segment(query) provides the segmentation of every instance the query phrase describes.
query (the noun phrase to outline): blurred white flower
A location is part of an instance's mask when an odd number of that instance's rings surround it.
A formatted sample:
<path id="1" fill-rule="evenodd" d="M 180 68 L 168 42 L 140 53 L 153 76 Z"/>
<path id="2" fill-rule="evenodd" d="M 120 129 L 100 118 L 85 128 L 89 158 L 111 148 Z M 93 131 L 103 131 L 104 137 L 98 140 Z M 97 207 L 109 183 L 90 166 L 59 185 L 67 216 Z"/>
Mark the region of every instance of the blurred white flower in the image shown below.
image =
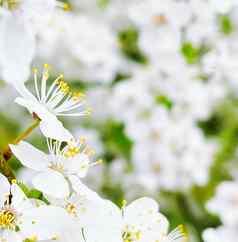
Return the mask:
<path id="1" fill-rule="evenodd" d="M 204 242 L 232 242 L 236 241 L 238 234 L 237 230 L 237 226 L 231 227 L 222 226 L 215 229 L 212 228 L 208 229 L 207 229 L 203 232 L 203 236 Z"/>
<path id="2" fill-rule="evenodd" d="M 19 16 L 7 11 L 3 11 L 0 15 L 0 53 L 1 51 L 0 60 L 1 76 L 6 82 L 11 83 L 23 82 L 27 80 L 29 76 L 30 72 L 30 65 L 33 58 L 35 54 L 35 37 L 29 25 L 25 23 L 23 19 Z"/>
<path id="3" fill-rule="evenodd" d="M 57 59 L 57 63 L 55 63 L 55 67 L 63 71 L 66 77 L 73 79 L 80 79 L 86 81 L 91 81 L 103 83 L 110 83 L 115 77 L 120 65 L 120 56 L 116 36 L 112 30 L 100 20 L 95 20 L 84 14 L 79 15 L 63 15 L 58 13 L 55 18 L 47 28 L 39 34 L 40 49 L 39 53 L 39 57 L 44 60 L 45 59 L 53 63 Z M 78 26 L 73 32 L 72 30 L 72 26 Z M 53 47 L 49 51 L 49 44 Z"/>
<path id="4" fill-rule="evenodd" d="M 39 30 L 38 26 L 46 26 L 57 6 L 63 9 L 67 9 L 67 4 L 54 0 L 36 0 L 38 1 L 26 0 L 15 1 L 7 0 L 1 1 L 0 12 L 0 66 L 3 79 L 9 83 L 24 82 L 27 80 L 30 74 L 30 66 L 36 51 L 36 35 L 38 34 Z"/>
<path id="5" fill-rule="evenodd" d="M 215 196 L 207 203 L 207 209 L 211 212 L 215 214 L 219 215 L 222 221 L 225 225 L 238 225 L 238 191 L 238 182 L 236 181 L 227 181 L 222 183 L 217 187 L 217 188 Z"/>

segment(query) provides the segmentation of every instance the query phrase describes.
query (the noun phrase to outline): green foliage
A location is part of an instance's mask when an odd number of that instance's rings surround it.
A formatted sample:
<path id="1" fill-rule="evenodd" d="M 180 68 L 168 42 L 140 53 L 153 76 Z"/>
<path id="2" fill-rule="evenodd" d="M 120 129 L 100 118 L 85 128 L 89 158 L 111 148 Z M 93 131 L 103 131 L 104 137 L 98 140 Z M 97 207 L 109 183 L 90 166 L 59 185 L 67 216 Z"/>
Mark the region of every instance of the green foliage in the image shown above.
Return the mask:
<path id="1" fill-rule="evenodd" d="M 205 204 L 207 200 L 211 198 L 214 194 L 216 188 L 219 183 L 226 180 L 230 180 L 231 178 L 227 168 L 230 162 L 235 156 L 238 145 L 238 111 L 237 113 L 238 104 L 236 100 L 231 100 L 225 102 L 217 111 L 207 122 L 203 122 L 201 126 L 207 135 L 216 136 L 219 142 L 219 148 L 217 153 L 213 164 L 210 170 L 210 177 L 209 181 L 207 185 L 203 187 L 194 187 L 192 191 L 196 199 L 197 203 L 200 203 L 201 205 Z"/>
<path id="2" fill-rule="evenodd" d="M 109 199 L 119 206 L 120 208 L 124 197 L 124 192 L 122 186 L 119 184 L 113 184 L 111 183 L 107 180 L 103 185 L 101 188 L 102 193 Z"/>
<path id="3" fill-rule="evenodd" d="M 98 6 L 102 8 L 106 8 L 110 2 L 110 0 L 97 0 L 98 4 Z"/>
<path id="4" fill-rule="evenodd" d="M 5 116 L 5 114 L 1 113 L 0 114 L 0 149 L 1 149 L 5 148 L 7 144 L 12 142 L 16 137 L 16 134 L 19 132 L 19 128 L 20 130 L 19 124 L 16 123 L 16 121 L 9 117 Z"/>
<path id="5" fill-rule="evenodd" d="M 110 162 L 114 157 L 119 156 L 124 158 L 128 160 L 130 160 L 131 156 L 131 151 L 133 144 L 133 142 L 129 139 L 125 133 L 124 126 L 124 124 L 111 120 L 109 120 L 102 128 L 101 137 L 104 144 L 107 149 L 107 151 L 105 155 L 105 160 Z"/>
<path id="6" fill-rule="evenodd" d="M 166 108 L 170 110 L 173 106 L 173 102 L 167 97 L 163 95 L 159 95 L 155 97 L 155 101 L 157 104 L 165 106 Z"/>
<path id="7" fill-rule="evenodd" d="M 202 45 L 198 47 L 196 47 L 190 42 L 184 42 L 181 48 L 181 52 L 185 59 L 188 64 L 195 64 L 199 63 L 200 60 L 203 55 L 209 51 L 209 48 L 206 46 Z"/>
<path id="8" fill-rule="evenodd" d="M 47 204 L 49 204 L 49 201 L 44 197 L 43 193 L 36 189 L 32 189 L 28 188 L 25 184 L 21 182 L 17 182 L 18 186 L 20 187 L 27 197 L 31 199 L 35 199 L 40 200 L 46 203 Z"/>
<path id="9" fill-rule="evenodd" d="M 220 15 L 218 19 L 219 20 L 219 24 L 220 30 L 224 35 L 230 35 L 234 30 L 234 26 L 229 16 L 227 15 Z"/>
<path id="10" fill-rule="evenodd" d="M 120 32 L 118 36 L 121 49 L 122 52 L 125 56 L 134 61 L 141 64 L 147 64 L 148 61 L 146 57 L 141 51 L 138 46 L 138 39 L 139 35 L 138 32 L 135 28 L 131 27 L 121 32 Z"/>

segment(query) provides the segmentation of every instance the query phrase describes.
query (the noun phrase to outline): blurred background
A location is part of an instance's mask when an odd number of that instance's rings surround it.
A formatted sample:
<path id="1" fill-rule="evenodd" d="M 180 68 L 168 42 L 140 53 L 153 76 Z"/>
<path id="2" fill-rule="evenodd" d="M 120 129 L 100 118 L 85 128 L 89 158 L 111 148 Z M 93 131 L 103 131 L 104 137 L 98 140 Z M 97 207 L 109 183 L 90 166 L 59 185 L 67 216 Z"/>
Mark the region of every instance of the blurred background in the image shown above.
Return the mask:
<path id="1" fill-rule="evenodd" d="M 204 230 L 221 226 L 221 217 L 207 209 L 207 203 L 216 193 L 216 189 L 225 181 L 236 181 L 238 168 L 238 2 L 233 0 L 70 0 L 70 12 L 55 11 L 50 22 L 37 36 L 37 51 L 33 65 L 41 68 L 43 63 L 49 63 L 52 80 L 63 72 L 66 80 L 73 89 L 83 91 L 86 95 L 87 102 L 92 108 L 92 113 L 89 117 L 66 119 L 65 124 L 76 137 L 85 136 L 88 143 L 95 149 L 96 157 L 104 159 L 104 164 L 92 168 L 85 182 L 103 196 L 112 199 L 116 204 L 121 204 L 123 199 L 130 200 L 146 195 L 154 197 L 159 203 L 161 211 L 168 216 L 172 227 L 181 223 L 186 225 L 191 242 L 203 242 L 202 235 Z M 26 128 L 32 121 L 30 115 L 22 108 L 13 102 L 17 95 L 13 88 L 1 82 L 0 87 L 0 148 L 4 147 Z M 19 178 L 28 184 L 33 172 L 22 168 L 19 162 L 13 159 L 9 162 L 17 173 Z M 43 138 L 37 130 L 28 140 L 44 150 L 47 146 Z M 220 242 L 235 241 L 237 237 L 232 240 L 205 240 L 211 242 Z M 235 204 L 238 209 L 238 185 Z"/>

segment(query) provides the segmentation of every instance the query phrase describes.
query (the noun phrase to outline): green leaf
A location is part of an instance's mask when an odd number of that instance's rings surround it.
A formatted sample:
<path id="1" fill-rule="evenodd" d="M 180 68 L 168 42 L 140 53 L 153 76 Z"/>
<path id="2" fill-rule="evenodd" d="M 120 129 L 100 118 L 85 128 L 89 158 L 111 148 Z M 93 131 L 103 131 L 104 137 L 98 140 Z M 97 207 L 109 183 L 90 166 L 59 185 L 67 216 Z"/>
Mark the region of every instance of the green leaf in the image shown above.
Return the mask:
<path id="1" fill-rule="evenodd" d="M 127 29 L 120 32 L 118 36 L 119 41 L 122 53 L 127 57 L 132 60 L 138 63 L 143 64 L 147 64 L 148 62 L 148 61 L 146 57 L 139 48 L 138 45 L 138 39 L 139 35 L 137 30 L 135 28 L 131 27 Z"/>
<path id="2" fill-rule="evenodd" d="M 33 199 L 37 199 L 42 201 L 46 203 L 47 204 L 49 204 L 49 202 L 44 196 L 42 192 L 36 189 L 31 189 L 27 187 L 24 183 L 17 181 L 17 184 L 28 198 Z"/>
<path id="3" fill-rule="evenodd" d="M 199 46 L 200 47 L 196 47 L 190 42 L 184 42 L 181 48 L 181 52 L 185 59 L 188 64 L 196 64 L 200 62 L 201 57 L 209 51 L 209 48 L 207 46 L 203 45 Z"/>
<path id="4" fill-rule="evenodd" d="M 165 106 L 166 108 L 170 110 L 173 106 L 173 102 L 167 97 L 163 95 L 159 95 L 155 97 L 155 101 L 157 104 Z"/>
<path id="5" fill-rule="evenodd" d="M 102 8 L 106 8 L 110 2 L 110 0 L 97 0 L 98 4 L 99 7 Z"/>
<path id="6" fill-rule="evenodd" d="M 114 157 L 119 156 L 123 157 L 128 160 L 130 160 L 131 156 L 131 152 L 133 144 L 133 143 L 125 133 L 125 131 L 124 124 L 111 120 L 109 120 L 102 128 L 102 134 L 101 132 L 103 142 L 106 147 L 107 152 L 105 155 L 104 159 L 110 162 Z"/>
<path id="7" fill-rule="evenodd" d="M 220 15 L 219 18 L 219 24 L 220 30 L 224 35 L 228 35 L 232 33 L 234 30 L 234 26 L 231 20 L 228 15 Z"/>

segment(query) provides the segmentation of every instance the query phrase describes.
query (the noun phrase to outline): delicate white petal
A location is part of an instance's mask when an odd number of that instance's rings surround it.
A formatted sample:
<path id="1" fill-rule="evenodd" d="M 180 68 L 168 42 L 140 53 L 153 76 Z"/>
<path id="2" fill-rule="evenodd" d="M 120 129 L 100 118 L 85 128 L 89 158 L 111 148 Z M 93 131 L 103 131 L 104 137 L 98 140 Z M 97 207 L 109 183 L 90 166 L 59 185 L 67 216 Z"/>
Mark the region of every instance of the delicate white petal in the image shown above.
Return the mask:
<path id="1" fill-rule="evenodd" d="M 39 174 L 33 179 L 33 182 L 32 182 L 35 188 L 47 194 L 57 198 L 63 198 L 68 196 L 70 192 L 68 183 L 64 177 L 63 175 L 58 172 L 51 170 L 47 171 L 46 171 Z"/>
<path id="2" fill-rule="evenodd" d="M 73 137 L 72 135 L 63 125 L 57 118 L 51 116 L 48 120 L 42 120 L 40 124 L 40 128 L 45 137 L 58 140 L 58 141 L 62 141 L 69 142 Z"/>
<path id="3" fill-rule="evenodd" d="M 12 207 L 17 211 L 20 213 L 33 207 L 30 201 L 26 196 L 23 191 L 22 191 L 18 185 L 14 184 L 11 186 L 12 202 Z"/>
<path id="4" fill-rule="evenodd" d="M 8 230 L 3 230 L 1 231 L 0 229 L 0 241 L 15 242 L 22 242 L 23 240 L 23 239 L 20 234 L 21 233 L 14 232 L 16 231 Z"/>
<path id="5" fill-rule="evenodd" d="M 72 175 L 68 177 L 71 183 L 73 189 L 76 193 L 85 198 L 88 200 L 101 201 L 103 201 L 102 200 L 98 194 L 92 190 L 82 183 L 78 177 Z"/>
<path id="6" fill-rule="evenodd" d="M 42 120 L 40 124 L 40 128 L 43 134 L 48 138 L 57 139 L 55 140 L 68 142 L 73 139 L 72 135 L 63 125 L 57 118 L 57 117 L 50 112 L 42 105 L 35 100 L 30 99 L 18 98 L 14 101 L 22 106 L 26 107 L 29 111 L 31 113 L 36 113 L 38 117 Z"/>
<path id="7" fill-rule="evenodd" d="M 52 206 L 39 206 L 41 207 L 31 209 L 25 211 L 22 217 L 21 230 L 25 237 L 28 237 L 37 236 L 38 240 L 48 240 L 54 237 L 61 237 L 61 234 L 72 226 L 72 222 L 70 217 L 66 212 L 64 209 L 58 207 Z"/>
<path id="8" fill-rule="evenodd" d="M 94 220 L 90 219 L 92 216 L 88 217 L 88 222 L 84 228 L 84 235 L 86 239 L 86 241 L 101 242 L 109 241 L 118 242 L 122 242 L 122 221 L 121 212 L 118 207 L 111 202 L 109 201 L 104 201 L 103 205 L 100 205 L 95 212 L 97 215 Z M 84 222 L 85 224 L 85 220 L 84 218 Z"/>
<path id="9" fill-rule="evenodd" d="M 135 220 L 141 217 L 141 216 L 153 214 L 153 213 L 156 214 L 158 213 L 159 209 L 158 203 L 154 200 L 150 198 L 144 197 L 145 198 L 141 198 L 134 201 L 129 205 L 125 208 L 125 215 L 127 219 L 135 219 Z"/>
<path id="10" fill-rule="evenodd" d="M 4 80 L 13 84 L 17 82 L 23 82 L 27 80 L 29 76 L 30 72 L 30 64 L 33 58 L 35 51 L 35 39 L 33 34 L 30 29 L 23 20 L 19 17 L 15 15 L 11 14 L 6 14 L 1 18 L 0 33 L 0 64 L 2 68 L 3 73 L 2 74 Z"/>
<path id="11" fill-rule="evenodd" d="M 67 169 L 73 174 L 75 174 L 80 177 L 85 177 L 88 171 L 89 167 L 89 157 L 85 154 L 83 154 L 81 153 L 70 159 L 68 159 L 66 165 L 67 165 Z"/>
<path id="12" fill-rule="evenodd" d="M 8 194 L 9 196 L 10 189 L 10 185 L 6 177 L 1 174 L 0 175 L 0 207 L 3 206 L 4 203 L 7 197 Z"/>
<path id="13" fill-rule="evenodd" d="M 34 170 L 38 171 L 42 171 L 46 170 L 49 164 L 49 156 L 44 153 L 33 146 L 27 142 L 23 141 L 22 141 L 17 145 L 10 145 L 10 148 L 12 152 L 23 165 Z"/>

